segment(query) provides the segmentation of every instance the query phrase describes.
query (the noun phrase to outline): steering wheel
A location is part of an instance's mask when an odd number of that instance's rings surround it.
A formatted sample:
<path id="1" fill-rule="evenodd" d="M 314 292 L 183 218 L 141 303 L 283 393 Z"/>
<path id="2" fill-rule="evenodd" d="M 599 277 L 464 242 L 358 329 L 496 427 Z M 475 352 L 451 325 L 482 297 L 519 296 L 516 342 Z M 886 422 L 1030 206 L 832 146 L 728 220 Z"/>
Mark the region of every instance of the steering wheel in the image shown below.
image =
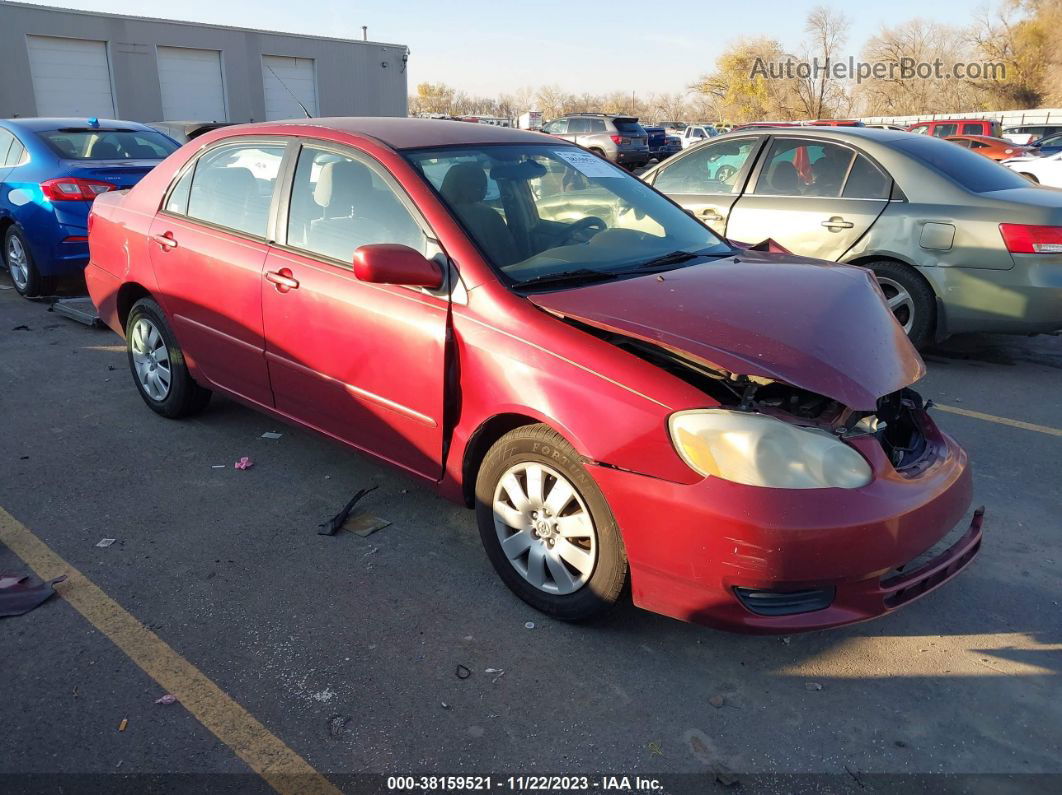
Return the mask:
<path id="1" fill-rule="evenodd" d="M 559 244 L 564 244 L 569 242 L 576 234 L 595 228 L 597 233 L 603 231 L 608 228 L 606 222 L 601 218 L 594 216 L 587 216 L 571 224 L 560 233 L 559 238 Z"/>

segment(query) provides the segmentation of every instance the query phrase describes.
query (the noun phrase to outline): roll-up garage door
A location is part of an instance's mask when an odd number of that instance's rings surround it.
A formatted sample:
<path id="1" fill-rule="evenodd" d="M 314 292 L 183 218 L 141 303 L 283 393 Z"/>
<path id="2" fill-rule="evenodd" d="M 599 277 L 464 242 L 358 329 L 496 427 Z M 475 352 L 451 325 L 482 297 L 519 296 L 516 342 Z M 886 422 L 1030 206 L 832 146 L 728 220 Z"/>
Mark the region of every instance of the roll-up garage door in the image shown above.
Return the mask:
<path id="1" fill-rule="evenodd" d="M 220 52 L 216 50 L 209 50 L 160 46 L 156 50 L 164 120 L 227 121 Z"/>
<path id="2" fill-rule="evenodd" d="M 27 42 L 31 76 L 38 116 L 114 118 L 117 114 L 112 95 L 111 78 L 106 43 L 101 41 L 41 36 L 27 36 Z"/>
<path id="3" fill-rule="evenodd" d="M 318 114 L 314 63 L 313 59 L 266 55 L 262 55 L 262 65 L 265 100 L 265 120 L 297 118 L 305 116 L 299 102 L 314 116 Z"/>

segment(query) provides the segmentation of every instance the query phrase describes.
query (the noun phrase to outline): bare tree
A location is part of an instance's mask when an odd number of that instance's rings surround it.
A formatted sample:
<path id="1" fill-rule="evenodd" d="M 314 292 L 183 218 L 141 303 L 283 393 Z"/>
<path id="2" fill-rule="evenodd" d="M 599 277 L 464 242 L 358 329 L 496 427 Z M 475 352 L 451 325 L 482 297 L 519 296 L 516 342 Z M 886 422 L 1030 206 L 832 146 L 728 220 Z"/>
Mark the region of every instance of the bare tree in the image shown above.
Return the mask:
<path id="1" fill-rule="evenodd" d="M 974 110 L 986 108 L 986 96 L 982 82 L 954 77 L 956 63 L 973 61 L 975 54 L 965 30 L 939 23 L 916 19 L 891 27 L 885 26 L 866 43 L 861 59 L 870 64 L 883 63 L 883 76 L 869 78 L 857 87 L 855 99 L 861 113 L 867 115 L 901 115 L 934 113 L 950 109 Z M 919 64 L 934 64 L 939 61 L 939 77 L 935 68 L 916 71 Z"/>
<path id="2" fill-rule="evenodd" d="M 538 109 L 544 114 L 547 119 L 562 115 L 565 111 L 565 104 L 567 97 L 565 93 L 557 84 L 540 87 L 534 95 L 538 105 Z"/>
<path id="3" fill-rule="evenodd" d="M 834 76 L 832 68 L 848 38 L 851 20 L 841 12 L 825 6 L 816 6 L 807 16 L 804 30 L 807 38 L 803 46 L 803 59 L 808 76 L 798 76 L 795 81 L 795 90 L 805 117 L 816 119 L 832 116 L 849 104 L 847 97 L 847 81 Z"/>

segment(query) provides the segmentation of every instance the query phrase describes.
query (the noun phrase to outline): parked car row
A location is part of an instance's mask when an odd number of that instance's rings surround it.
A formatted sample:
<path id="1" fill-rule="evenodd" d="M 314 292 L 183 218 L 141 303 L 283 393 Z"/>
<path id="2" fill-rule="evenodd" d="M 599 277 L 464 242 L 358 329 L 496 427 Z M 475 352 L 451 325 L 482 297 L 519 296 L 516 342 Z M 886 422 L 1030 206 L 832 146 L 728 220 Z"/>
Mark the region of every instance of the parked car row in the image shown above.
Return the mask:
<path id="1" fill-rule="evenodd" d="M 964 522 L 973 487 L 965 451 L 937 427 L 913 385 L 925 367 L 896 318 L 905 300 L 916 324 L 927 322 L 898 263 L 888 305 L 870 270 L 734 244 L 713 228 L 748 242 L 775 235 L 797 250 L 810 226 L 833 238 L 810 252 L 838 260 L 875 226 L 875 246 L 937 252 L 933 269 L 953 274 L 949 287 L 995 319 L 1001 303 L 1013 324 L 1023 324 L 1021 304 L 1058 306 L 1026 283 L 1034 259 L 1044 279 L 1060 267 L 1055 256 L 1013 253 L 1012 277 L 986 296 L 962 280 L 990 278 L 1008 255 L 988 255 L 990 229 L 1015 218 L 1005 235 L 1015 253 L 1044 239 L 1039 225 L 1061 220 L 1020 177 L 955 145 L 892 132 L 830 128 L 732 133 L 666 159 L 647 178 L 711 224 L 706 225 L 629 172 L 582 148 L 579 136 L 638 137 L 623 117 L 571 117 L 602 122 L 604 131 L 554 130 L 574 141 L 506 128 L 421 119 L 298 120 L 212 130 L 156 167 L 128 192 L 102 191 L 92 204 L 87 285 L 103 320 L 125 338 L 133 382 L 149 409 L 172 419 L 203 410 L 214 390 L 387 462 L 475 511 L 485 553 L 508 588 L 534 607 L 565 620 L 587 619 L 611 607 L 629 587 L 636 605 L 679 618 L 741 631 L 787 633 L 842 625 L 890 613 L 963 572 L 980 548 L 982 511 Z"/>

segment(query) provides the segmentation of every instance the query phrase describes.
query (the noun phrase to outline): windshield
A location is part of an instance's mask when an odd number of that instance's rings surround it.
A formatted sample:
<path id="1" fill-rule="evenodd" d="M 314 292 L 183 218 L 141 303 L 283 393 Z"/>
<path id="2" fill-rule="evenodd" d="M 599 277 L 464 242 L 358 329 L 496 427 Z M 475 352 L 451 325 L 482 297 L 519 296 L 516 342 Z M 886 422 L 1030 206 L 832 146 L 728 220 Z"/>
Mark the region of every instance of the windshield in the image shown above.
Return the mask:
<path id="1" fill-rule="evenodd" d="M 994 161 L 946 141 L 911 136 L 891 145 L 937 171 L 971 192 L 982 193 L 1015 188 L 1027 188 L 1030 184 L 1024 177 Z"/>
<path id="2" fill-rule="evenodd" d="M 37 133 L 61 158 L 79 160 L 103 160 L 144 159 L 161 160 L 177 149 L 178 145 L 168 137 L 156 131 L 87 129 L 61 129 Z"/>
<path id="3" fill-rule="evenodd" d="M 702 224 L 629 173 L 577 147 L 520 145 L 422 150 L 408 153 L 409 159 L 435 189 L 493 266 L 513 283 L 544 279 L 563 273 L 611 273 L 682 253 L 723 256 L 733 249 Z"/>

